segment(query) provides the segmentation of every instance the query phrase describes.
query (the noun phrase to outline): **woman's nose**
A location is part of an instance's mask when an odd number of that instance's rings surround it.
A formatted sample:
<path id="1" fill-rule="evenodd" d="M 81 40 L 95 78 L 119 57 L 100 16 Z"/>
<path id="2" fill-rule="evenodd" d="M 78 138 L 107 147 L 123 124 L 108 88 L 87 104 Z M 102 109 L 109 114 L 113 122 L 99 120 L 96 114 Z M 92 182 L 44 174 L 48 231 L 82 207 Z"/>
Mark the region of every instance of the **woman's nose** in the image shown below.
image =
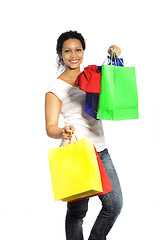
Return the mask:
<path id="1" fill-rule="evenodd" d="M 76 52 L 74 51 L 71 52 L 71 57 L 74 58 L 76 57 Z"/>

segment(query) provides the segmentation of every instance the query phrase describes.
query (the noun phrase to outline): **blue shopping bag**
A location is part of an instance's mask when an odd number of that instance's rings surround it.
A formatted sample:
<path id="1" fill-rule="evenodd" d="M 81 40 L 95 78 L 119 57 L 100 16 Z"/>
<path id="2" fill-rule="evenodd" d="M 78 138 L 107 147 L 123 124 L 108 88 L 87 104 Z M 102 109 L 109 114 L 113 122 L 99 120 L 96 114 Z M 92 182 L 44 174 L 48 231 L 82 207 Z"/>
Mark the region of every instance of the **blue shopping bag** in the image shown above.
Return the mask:
<path id="1" fill-rule="evenodd" d="M 97 93 L 86 93 L 85 106 L 84 112 L 94 118 L 97 119 L 97 111 L 99 98 L 99 94 Z"/>

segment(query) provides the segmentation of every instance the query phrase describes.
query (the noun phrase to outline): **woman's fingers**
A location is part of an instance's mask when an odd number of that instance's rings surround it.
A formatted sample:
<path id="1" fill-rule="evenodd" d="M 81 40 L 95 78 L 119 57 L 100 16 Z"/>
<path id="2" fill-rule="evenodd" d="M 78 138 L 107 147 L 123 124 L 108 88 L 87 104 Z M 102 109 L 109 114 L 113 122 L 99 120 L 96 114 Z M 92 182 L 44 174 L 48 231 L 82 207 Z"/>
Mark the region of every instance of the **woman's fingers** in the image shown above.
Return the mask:
<path id="1" fill-rule="evenodd" d="M 121 49 L 117 46 L 115 45 L 114 45 L 110 46 L 110 48 L 108 50 L 109 55 L 114 49 L 115 56 L 118 57 L 119 57 L 121 53 Z"/>
<path id="2" fill-rule="evenodd" d="M 62 134 L 64 139 L 69 140 L 72 138 L 72 135 L 75 129 L 73 125 L 68 125 L 70 126 L 65 126 L 63 129 L 63 133 Z"/>

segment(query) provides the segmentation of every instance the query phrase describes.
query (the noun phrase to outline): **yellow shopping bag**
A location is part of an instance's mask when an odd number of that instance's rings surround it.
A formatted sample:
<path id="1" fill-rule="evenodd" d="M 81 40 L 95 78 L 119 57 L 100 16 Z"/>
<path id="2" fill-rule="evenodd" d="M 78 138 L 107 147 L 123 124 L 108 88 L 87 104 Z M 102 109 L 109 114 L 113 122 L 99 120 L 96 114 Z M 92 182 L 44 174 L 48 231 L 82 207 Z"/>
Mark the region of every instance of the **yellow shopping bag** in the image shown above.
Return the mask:
<path id="1" fill-rule="evenodd" d="M 99 193 L 103 191 L 99 169 L 95 152 L 93 142 L 91 141 L 86 141 L 85 138 L 82 139 L 67 145 L 58 148 L 48 149 L 49 157 L 49 161 L 51 176 L 53 191 L 55 200 L 71 201 L 80 198 L 88 196 L 88 197 Z"/>

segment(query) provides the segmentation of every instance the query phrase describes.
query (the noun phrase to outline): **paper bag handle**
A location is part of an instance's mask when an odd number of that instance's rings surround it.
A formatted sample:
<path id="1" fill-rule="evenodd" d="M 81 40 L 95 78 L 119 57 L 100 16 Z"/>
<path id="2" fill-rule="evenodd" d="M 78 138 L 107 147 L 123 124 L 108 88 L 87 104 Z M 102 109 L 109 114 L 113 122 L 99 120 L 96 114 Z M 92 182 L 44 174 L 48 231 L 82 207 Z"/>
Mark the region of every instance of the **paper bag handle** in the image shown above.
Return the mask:
<path id="1" fill-rule="evenodd" d="M 73 130 L 72 132 L 71 130 L 72 140 L 70 139 L 71 140 L 66 140 L 62 145 L 63 147 L 66 143 L 71 144 L 73 139 L 73 143 L 74 142 L 77 141 L 78 139 Z M 73 137 L 74 137 L 75 138 L 73 138 Z"/>

